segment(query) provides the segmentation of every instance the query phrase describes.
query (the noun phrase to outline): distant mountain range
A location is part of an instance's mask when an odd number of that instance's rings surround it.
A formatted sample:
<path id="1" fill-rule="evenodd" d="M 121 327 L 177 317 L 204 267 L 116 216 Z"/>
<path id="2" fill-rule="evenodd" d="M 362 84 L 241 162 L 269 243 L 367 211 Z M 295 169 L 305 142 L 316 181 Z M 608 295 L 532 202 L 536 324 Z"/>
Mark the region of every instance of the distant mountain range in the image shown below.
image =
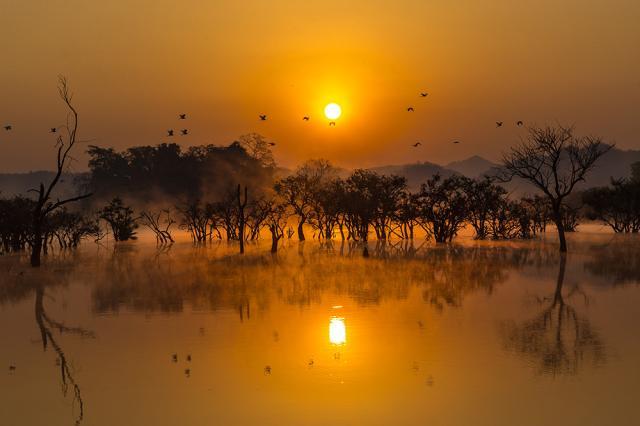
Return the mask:
<path id="1" fill-rule="evenodd" d="M 449 163 L 444 166 L 429 162 L 419 162 L 407 164 L 379 166 L 369 169 L 382 174 L 393 174 L 406 177 L 410 189 L 414 191 L 419 189 L 420 185 L 435 174 L 447 177 L 457 173 L 472 178 L 480 177 L 486 174 L 492 175 L 499 165 L 477 155 L 475 155 L 466 159 Z M 640 150 L 622 150 L 614 148 L 602 157 L 591 172 L 587 176 L 586 181 L 580 184 L 578 188 L 584 188 L 609 185 L 612 178 L 616 179 L 630 177 L 631 164 L 640 161 Z M 43 171 L 9 174 L 0 174 L 0 197 L 26 193 L 29 189 L 37 187 L 40 182 L 48 182 L 53 177 L 53 172 Z M 60 193 L 65 195 L 74 193 L 74 186 L 80 174 L 70 174 L 64 176 L 60 186 Z M 509 190 L 518 193 L 531 193 L 536 190 L 528 183 L 521 181 L 515 181 L 505 185 Z M 345 169 L 344 174 L 349 174 Z"/>
<path id="2" fill-rule="evenodd" d="M 500 165 L 492 162 L 480 156 L 476 155 L 463 160 L 452 162 L 443 166 L 428 162 L 419 162 L 411 164 L 381 166 L 370 169 L 379 173 L 406 176 L 410 190 L 417 190 L 422 183 L 438 172 L 444 178 L 456 173 L 472 178 L 495 174 L 496 170 Z M 586 181 L 579 184 L 578 188 L 586 188 L 598 186 L 606 186 L 610 184 L 612 178 L 616 179 L 629 177 L 631 172 L 631 164 L 640 161 L 640 150 L 622 150 L 614 148 L 597 161 L 595 168 L 586 176 Z M 515 180 L 505 185 L 509 191 L 520 193 L 530 193 L 535 192 L 534 186 L 521 180 Z"/>

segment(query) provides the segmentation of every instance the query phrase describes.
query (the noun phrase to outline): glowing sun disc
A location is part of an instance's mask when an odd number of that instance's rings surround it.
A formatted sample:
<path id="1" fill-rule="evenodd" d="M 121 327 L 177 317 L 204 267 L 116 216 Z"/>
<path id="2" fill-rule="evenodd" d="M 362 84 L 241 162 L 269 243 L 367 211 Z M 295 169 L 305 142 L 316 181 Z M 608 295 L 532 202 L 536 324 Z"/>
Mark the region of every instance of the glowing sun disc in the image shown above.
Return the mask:
<path id="1" fill-rule="evenodd" d="M 325 106 L 324 113 L 327 118 L 331 120 L 335 120 L 339 118 L 341 115 L 341 106 L 335 103 L 330 103 Z"/>

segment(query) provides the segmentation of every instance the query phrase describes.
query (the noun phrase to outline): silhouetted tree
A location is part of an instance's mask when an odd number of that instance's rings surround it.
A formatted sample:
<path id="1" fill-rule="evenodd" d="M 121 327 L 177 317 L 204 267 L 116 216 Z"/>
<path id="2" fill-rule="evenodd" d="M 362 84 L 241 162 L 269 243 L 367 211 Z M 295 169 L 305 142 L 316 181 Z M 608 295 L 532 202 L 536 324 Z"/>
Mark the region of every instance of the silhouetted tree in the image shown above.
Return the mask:
<path id="1" fill-rule="evenodd" d="M 573 128 L 560 127 L 530 128 L 528 136 L 518 147 L 511 147 L 511 151 L 503 156 L 503 168 L 499 178 L 505 182 L 517 177 L 524 179 L 534 184 L 548 198 L 551 208 L 552 218 L 557 228 L 561 252 L 566 252 L 565 223 L 563 222 L 562 207 L 566 197 L 572 192 L 578 182 L 582 181 L 587 173 L 593 168 L 597 160 L 613 146 L 603 144 L 602 139 L 591 137 L 576 137 L 573 133 Z"/>
<path id="2" fill-rule="evenodd" d="M 248 190 L 246 186 L 244 188 L 244 198 L 241 198 L 241 186 L 242 185 L 238 184 L 237 189 L 237 195 L 238 217 L 238 235 L 240 250 L 240 254 L 244 254 L 245 230 L 246 217 L 245 216 L 245 208 L 247 204 L 248 194 Z"/>
<path id="3" fill-rule="evenodd" d="M 63 205 L 90 197 L 92 193 L 87 193 L 64 199 L 53 199 L 54 191 L 62 176 L 68 167 L 71 160 L 71 153 L 77 141 L 78 121 L 78 114 L 72 103 L 72 95 L 69 91 L 68 83 L 65 77 L 59 77 L 58 91 L 60 97 L 66 105 L 68 111 L 67 122 L 63 129 L 67 132 L 66 139 L 61 133 L 57 139 L 57 155 L 56 172 L 53 178 L 45 188 L 45 183 L 41 183 L 38 189 L 33 191 L 37 193 L 37 198 L 32 215 L 31 256 L 31 265 L 37 268 L 41 263 L 41 256 L 43 249 L 43 235 L 45 222 L 50 214 Z"/>
<path id="4" fill-rule="evenodd" d="M 115 241 L 125 241 L 137 238 L 135 230 L 139 227 L 137 220 L 133 215 L 133 209 L 125 205 L 120 198 L 115 198 L 106 206 L 100 210 L 100 217 L 108 223 L 111 229 Z"/>
<path id="5" fill-rule="evenodd" d="M 148 211 L 143 211 L 141 214 L 142 224 L 151 230 L 155 235 L 157 244 L 162 244 L 173 243 L 174 241 L 173 237 L 170 231 L 171 226 L 175 224 L 175 220 L 172 218 L 170 209 L 164 209 L 158 212 Z"/>
<path id="6" fill-rule="evenodd" d="M 468 221 L 472 226 L 475 232 L 475 238 L 483 240 L 488 237 L 490 221 L 492 217 L 496 217 L 501 211 L 505 210 L 505 197 L 507 192 L 503 187 L 493 184 L 492 179 L 488 178 L 480 180 L 472 180 L 468 181 L 466 190 L 469 207 L 468 214 Z"/>
<path id="7" fill-rule="evenodd" d="M 326 160 L 309 160 L 297 169 L 294 174 L 287 177 L 276 182 L 274 186 L 276 193 L 284 199 L 298 217 L 298 226 L 297 228 L 299 240 L 304 242 L 305 238 L 303 227 L 311 217 L 313 213 L 312 207 L 314 198 L 319 192 L 323 185 L 335 177 L 336 169 Z"/>
<path id="8" fill-rule="evenodd" d="M 586 215 L 589 219 L 602 221 L 613 229 L 617 233 L 637 233 L 640 229 L 640 183 L 632 179 L 628 180 L 613 180 L 611 187 L 601 187 L 588 189 L 582 193 L 582 200 L 587 205 Z"/>
<path id="9" fill-rule="evenodd" d="M 449 242 L 456 236 L 458 231 L 462 228 L 468 216 L 469 206 L 467 189 L 469 185 L 469 179 L 460 175 L 456 175 L 443 179 L 439 175 L 435 175 L 422 186 L 417 198 L 419 205 L 419 223 L 437 243 Z"/>

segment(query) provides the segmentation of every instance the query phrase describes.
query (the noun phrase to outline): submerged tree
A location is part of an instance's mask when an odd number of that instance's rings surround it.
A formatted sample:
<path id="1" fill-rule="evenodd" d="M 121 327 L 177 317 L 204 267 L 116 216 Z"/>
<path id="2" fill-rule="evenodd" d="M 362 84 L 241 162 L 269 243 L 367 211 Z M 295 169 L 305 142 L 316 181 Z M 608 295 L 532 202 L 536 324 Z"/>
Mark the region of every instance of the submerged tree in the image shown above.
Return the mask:
<path id="1" fill-rule="evenodd" d="M 469 184 L 469 179 L 456 174 L 443 180 L 439 175 L 435 175 L 422 186 L 418 195 L 420 224 L 437 243 L 450 242 L 456 236 L 458 231 L 462 228 L 468 215 L 469 207 L 468 194 L 466 190 Z"/>
<path id="2" fill-rule="evenodd" d="M 528 136 L 518 147 L 511 147 L 511 151 L 503 156 L 503 168 L 499 176 L 502 181 L 509 181 L 515 177 L 521 178 L 534 184 L 548 199 L 551 209 L 551 217 L 557 228 L 561 252 L 566 252 L 565 223 L 563 219 L 563 206 L 566 198 L 573 190 L 578 182 L 583 181 L 587 173 L 594 167 L 597 160 L 613 147 L 605 144 L 600 139 L 593 137 L 576 137 L 572 127 L 559 127 L 530 128 Z"/>
<path id="3" fill-rule="evenodd" d="M 175 224 L 175 220 L 172 218 L 170 209 L 164 209 L 158 212 L 148 211 L 143 211 L 141 214 L 142 224 L 151 230 L 156 237 L 156 242 L 161 245 L 173 243 L 174 239 L 171 233 L 170 229 L 173 224 Z"/>
<path id="4" fill-rule="evenodd" d="M 632 179 L 628 180 L 613 180 L 611 187 L 603 187 L 591 188 L 585 191 L 582 195 L 582 199 L 587 207 L 587 211 L 586 216 L 590 219 L 594 219 L 601 220 L 617 233 L 635 233 L 640 231 L 640 183 Z"/>
<path id="5" fill-rule="evenodd" d="M 58 88 L 59 95 L 68 109 L 67 121 L 64 127 L 66 131 L 66 139 L 61 133 L 57 139 L 57 154 L 56 173 L 47 186 L 42 182 L 37 190 L 33 190 L 38 195 L 32 216 L 31 266 L 36 267 L 40 266 L 44 240 L 44 227 L 49 215 L 59 208 L 66 204 L 90 197 L 92 193 L 87 193 L 64 199 L 54 199 L 54 191 L 61 179 L 63 173 L 67 170 L 72 159 L 71 154 L 73 149 L 77 142 L 78 122 L 78 114 L 72 103 L 73 94 L 69 90 L 67 78 L 60 76 Z"/>
<path id="6" fill-rule="evenodd" d="M 100 211 L 100 217 L 108 223 L 112 231 L 115 241 L 126 241 L 132 239 L 136 239 L 136 233 L 135 231 L 138 227 L 137 219 L 133 215 L 133 209 L 130 207 L 125 205 L 120 198 L 114 198 L 111 202 Z"/>

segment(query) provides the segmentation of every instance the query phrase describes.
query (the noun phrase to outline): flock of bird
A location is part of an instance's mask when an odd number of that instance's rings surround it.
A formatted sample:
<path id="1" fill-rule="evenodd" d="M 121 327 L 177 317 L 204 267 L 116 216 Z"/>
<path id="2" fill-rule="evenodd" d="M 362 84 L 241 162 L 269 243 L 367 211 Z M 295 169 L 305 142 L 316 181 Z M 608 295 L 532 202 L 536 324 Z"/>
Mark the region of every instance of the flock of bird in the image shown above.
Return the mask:
<path id="1" fill-rule="evenodd" d="M 259 121 L 268 121 L 268 114 L 258 114 Z M 414 106 L 407 106 L 406 111 L 411 113 L 416 111 Z M 419 94 L 420 98 L 424 98 L 428 97 L 429 93 L 427 92 L 420 92 Z M 504 121 L 496 121 L 496 128 L 500 128 L 504 125 Z M 170 137 L 174 136 L 174 130 L 170 128 L 167 132 L 167 136 Z M 423 145 L 422 142 L 417 142 L 411 145 L 413 148 L 417 148 Z M 188 117 L 185 113 L 179 114 L 179 119 L 184 120 Z M 302 118 L 303 121 L 310 121 L 310 116 L 305 114 Z M 331 121 L 328 123 L 329 127 L 336 127 L 336 121 Z M 523 121 L 519 120 L 516 122 L 516 126 L 521 127 L 524 125 Z M 181 129 L 181 135 L 188 135 L 188 129 Z M 461 142 L 459 140 L 455 140 L 451 142 L 454 144 L 458 144 Z M 277 145 L 273 142 L 270 142 L 269 145 L 273 146 Z"/>
<path id="2" fill-rule="evenodd" d="M 189 128 L 183 128 L 178 131 L 181 136 L 185 136 L 189 135 Z M 166 137 L 172 137 L 176 134 L 176 130 L 172 129 L 168 129 L 166 132 Z M 258 114 L 259 121 L 268 121 L 268 114 Z M 177 115 L 179 120 L 187 120 L 187 113 L 181 113 Z M 496 128 L 500 128 L 504 126 L 504 121 L 495 121 Z M 405 110 L 410 113 L 416 112 L 414 106 L 408 106 Z M 5 131 L 9 131 L 13 130 L 12 124 L 8 124 L 3 127 Z M 427 92 L 420 92 L 418 97 L 423 98 L 428 97 L 429 93 Z M 410 145 L 414 148 L 417 148 L 423 145 L 422 142 L 417 142 Z M 304 115 L 301 120 L 308 122 L 312 118 L 308 115 Z M 516 123 L 516 127 L 522 127 L 525 123 L 519 119 Z M 50 133 L 56 133 L 59 128 L 53 127 L 50 128 Z M 335 127 L 337 122 L 331 121 L 327 124 L 331 127 Z M 459 144 L 460 140 L 453 140 L 452 144 Z M 275 142 L 269 142 L 269 146 L 276 146 Z"/>

